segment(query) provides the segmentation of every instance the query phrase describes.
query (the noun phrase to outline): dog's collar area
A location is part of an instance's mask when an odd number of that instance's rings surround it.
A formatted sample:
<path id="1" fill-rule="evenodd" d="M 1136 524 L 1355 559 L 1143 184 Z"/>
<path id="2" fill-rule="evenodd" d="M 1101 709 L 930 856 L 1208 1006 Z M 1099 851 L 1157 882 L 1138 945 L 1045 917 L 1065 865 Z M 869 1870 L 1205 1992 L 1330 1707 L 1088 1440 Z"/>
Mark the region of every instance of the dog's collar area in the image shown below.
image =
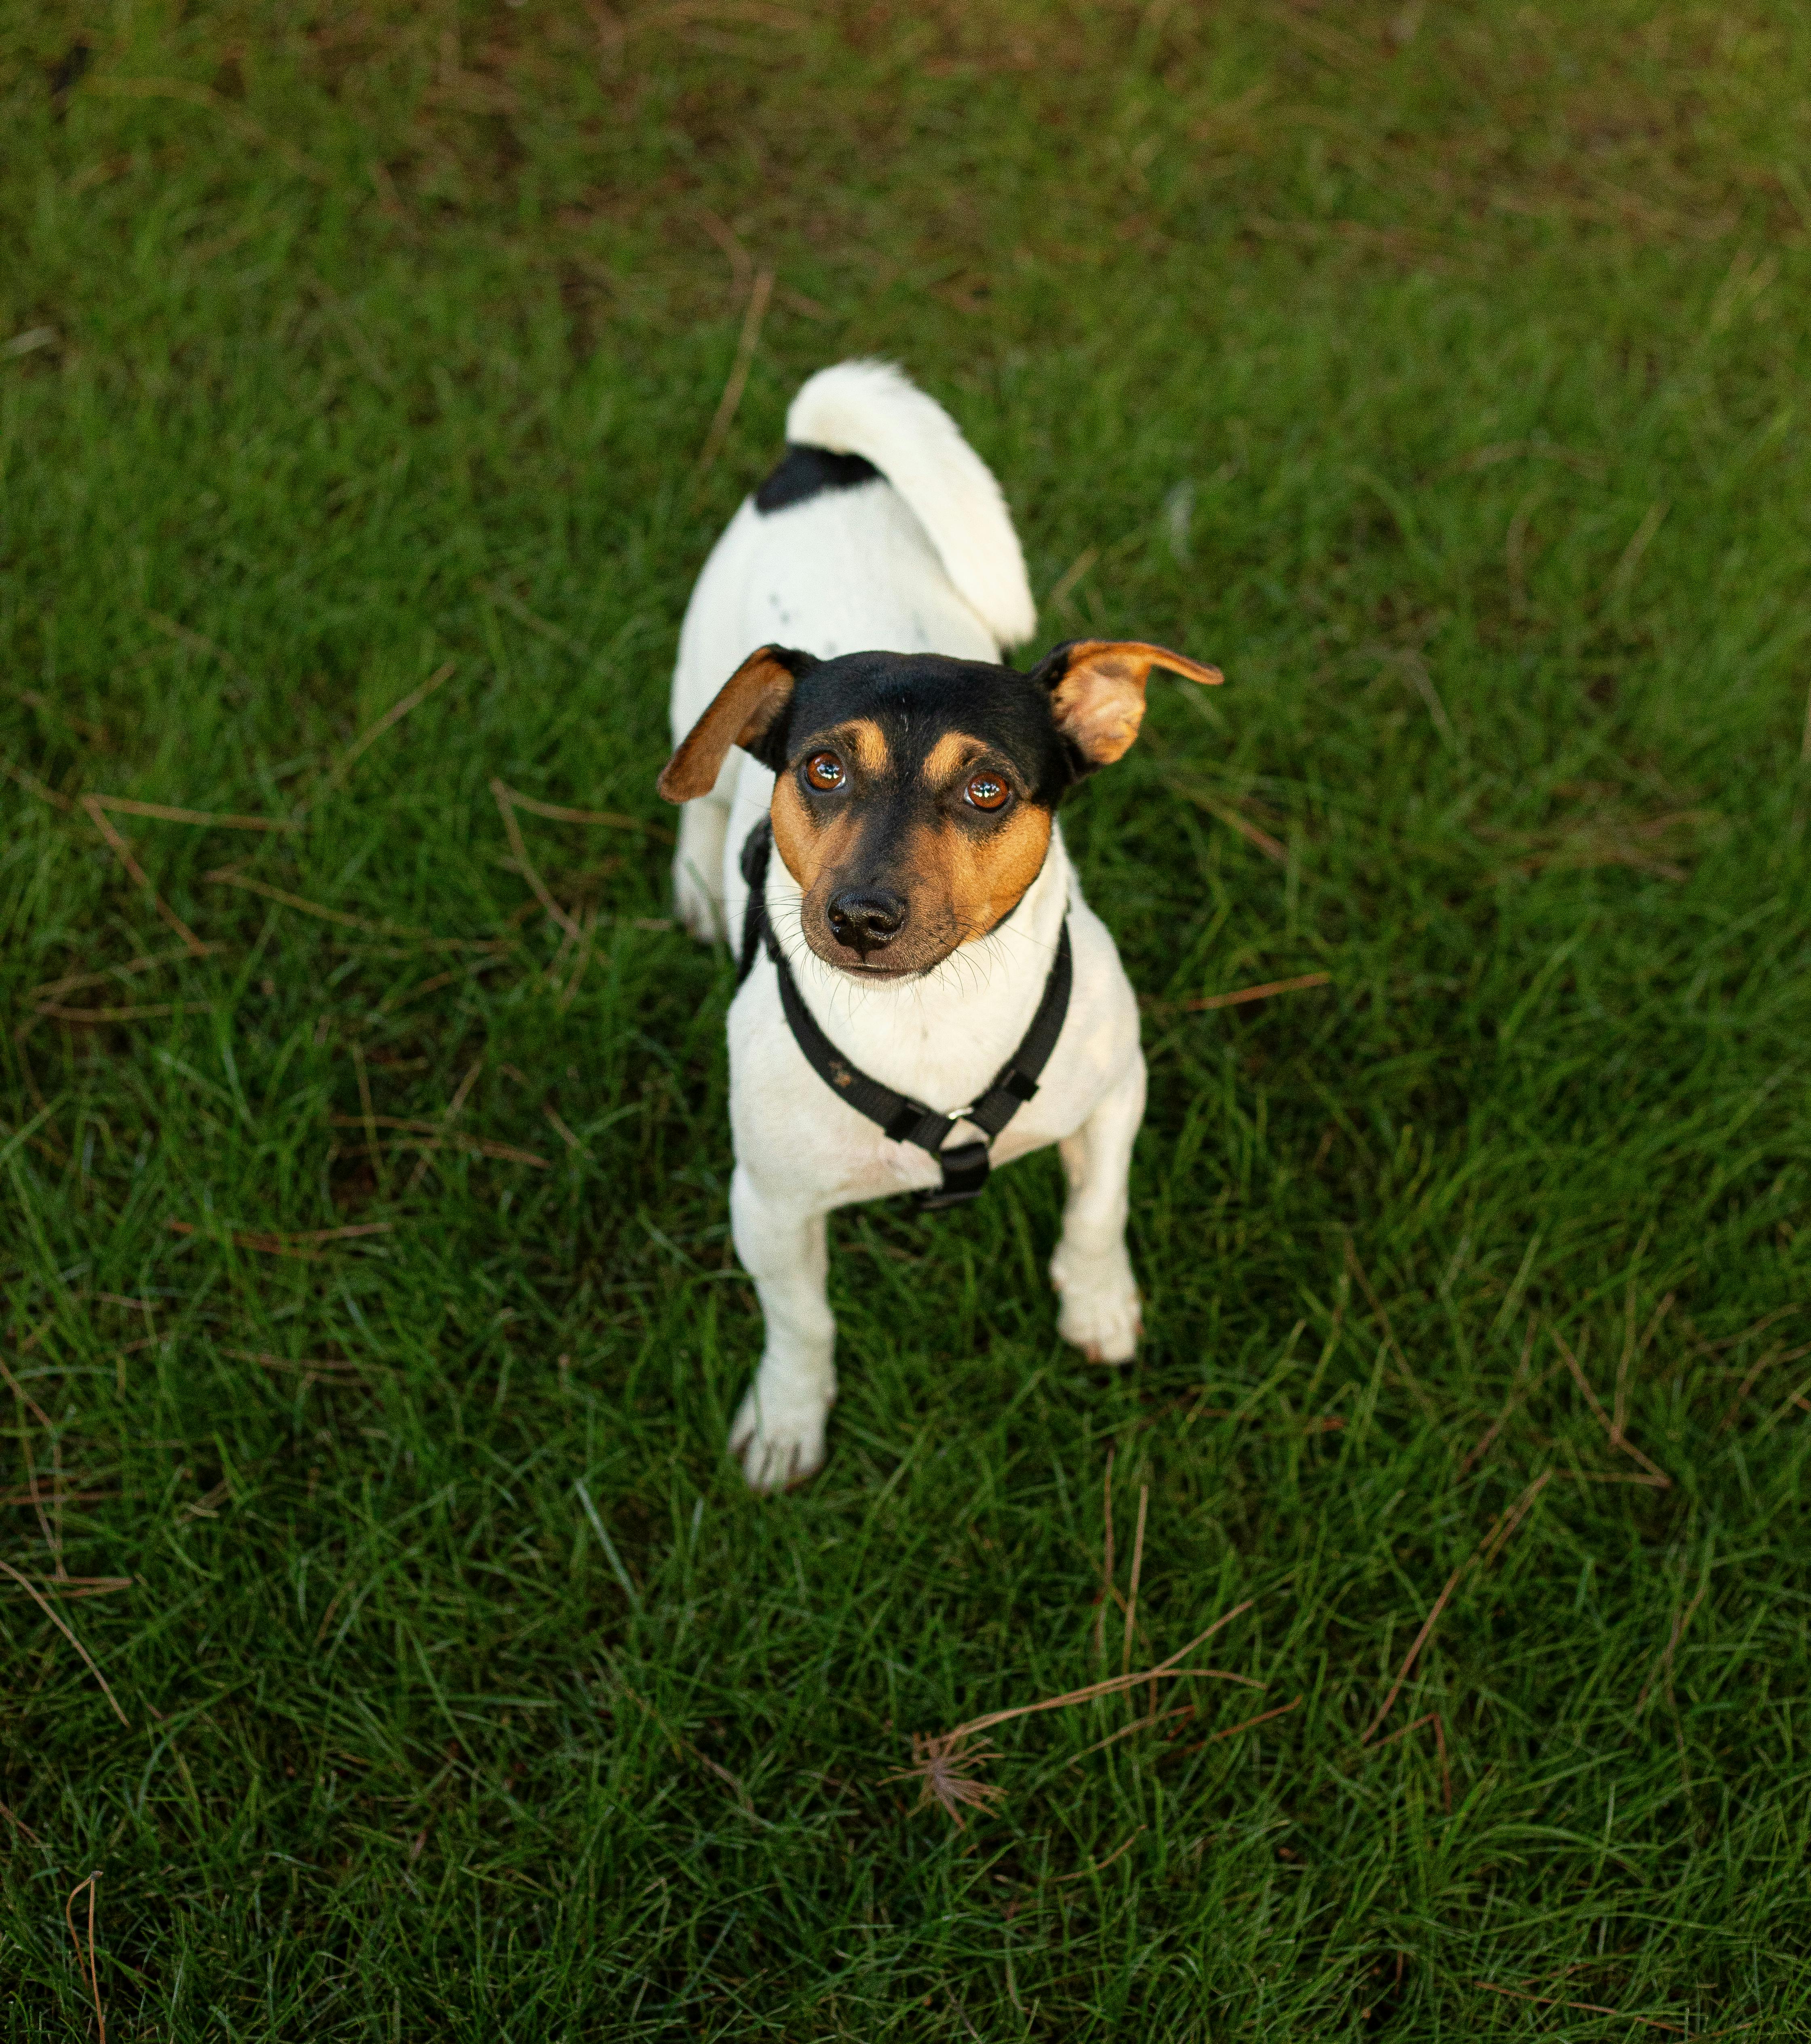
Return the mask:
<path id="1" fill-rule="evenodd" d="M 935 1158 L 943 1176 L 940 1185 L 913 1195 L 921 1210 L 936 1210 L 973 1200 L 984 1190 L 990 1174 L 991 1143 L 1023 1103 L 1032 1097 L 1066 1020 L 1072 982 L 1072 957 L 1067 915 L 1038 1009 L 1017 1050 L 982 1093 L 962 1109 L 948 1112 L 931 1108 L 863 1074 L 836 1049 L 806 1008 L 766 916 L 764 892 L 771 847 L 771 824 L 764 818 L 750 834 L 741 854 L 741 868 L 749 889 L 738 976 L 740 986 L 763 948 L 775 967 L 785 1016 L 798 1047 L 818 1076 L 843 1100 L 879 1127 L 890 1140 L 914 1143 Z M 965 1122 L 983 1131 L 982 1139 L 951 1146 L 947 1139 L 956 1125 Z"/>

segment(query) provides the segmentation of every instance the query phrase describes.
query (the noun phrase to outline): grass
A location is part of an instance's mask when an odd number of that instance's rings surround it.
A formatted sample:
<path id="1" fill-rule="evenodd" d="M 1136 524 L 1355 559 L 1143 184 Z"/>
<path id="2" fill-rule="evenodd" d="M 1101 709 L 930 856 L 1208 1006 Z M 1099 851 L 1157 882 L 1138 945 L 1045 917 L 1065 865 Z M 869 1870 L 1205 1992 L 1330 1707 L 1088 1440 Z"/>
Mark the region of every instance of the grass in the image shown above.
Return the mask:
<path id="1" fill-rule="evenodd" d="M 0 949 L 6 1457 L 0 1649 L 2 2034 L 128 2038 L 1417 2038 L 1806 2035 L 1811 1044 L 1807 19 L 1767 5 L 923 6 L 125 6 L 56 1 L 0 15 Z M 1048 633 L 1153 636 L 1226 667 L 1225 692 L 1161 691 L 1140 746 L 1068 813 L 1071 845 L 1146 997 L 1153 1094 L 1133 1193 L 1150 1337 L 1134 1370 L 1094 1371 L 1058 1344 L 1043 1269 L 1060 1189 L 1044 1158 L 950 1217 L 865 1208 L 834 1226 L 844 1385 L 825 1473 L 783 1502 L 749 1498 L 722 1450 L 759 1328 L 726 1243 L 723 1018 L 732 967 L 665 928 L 664 684 L 687 586 L 813 366 L 864 351 L 905 361 L 996 464 L 1022 527 Z M 992 1808 L 914 1812 L 910 1742 L 1159 1662 L 1248 1598 L 1203 1654 L 1246 1680 L 1142 1686 L 993 1725 Z M 1203 998 L 1324 972 L 1328 983 L 1229 1007 Z M 294 825 L 262 832 L 160 816 L 124 802 Z"/>

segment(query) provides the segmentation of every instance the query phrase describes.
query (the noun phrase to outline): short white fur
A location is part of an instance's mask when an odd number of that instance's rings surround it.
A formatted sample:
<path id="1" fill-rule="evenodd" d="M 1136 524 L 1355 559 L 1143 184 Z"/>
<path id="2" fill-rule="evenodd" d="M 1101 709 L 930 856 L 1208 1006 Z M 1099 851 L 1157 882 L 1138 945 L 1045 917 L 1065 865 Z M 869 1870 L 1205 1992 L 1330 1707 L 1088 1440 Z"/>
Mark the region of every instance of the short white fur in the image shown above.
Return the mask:
<path id="1" fill-rule="evenodd" d="M 675 743 L 683 740 L 729 676 L 757 645 L 774 642 L 827 658 L 855 651 L 926 651 L 990 662 L 1036 627 L 1021 555 L 997 482 L 944 410 L 887 364 L 849 362 L 819 373 L 802 389 L 788 415 L 788 439 L 867 457 L 883 478 L 763 514 L 745 501 L 714 549 L 695 587 L 682 626 L 671 705 Z M 1108 931 L 1085 902 L 1057 826 L 1040 873 L 1013 911 L 987 936 L 960 947 L 931 973 L 894 985 L 858 982 L 818 959 L 802 939 L 799 888 L 778 857 L 770 860 L 765 905 L 806 1005 L 846 1057 L 888 1086 L 948 1112 L 977 1097 L 1022 1039 L 1036 1010 L 1066 912 L 1074 955 L 1074 987 L 1063 1028 L 1037 1089 L 994 1143 L 994 1165 L 1059 1144 L 1070 1191 L 1050 1271 L 1060 1297 L 1059 1332 L 1096 1361 L 1129 1361 L 1140 1334 L 1140 1302 L 1125 1243 L 1129 1166 L 1146 1094 L 1136 1001 Z M 728 1024 L 735 1167 L 730 1198 L 735 1247 L 756 1285 L 766 1324 L 763 1359 L 732 1427 L 730 1445 L 756 1490 L 779 1490 L 820 1468 L 836 1389 L 835 1326 L 825 1293 L 828 1213 L 836 1207 L 937 1184 L 939 1169 L 924 1150 L 895 1142 L 836 1097 L 806 1062 L 783 1017 L 775 969 L 763 955 L 732 1003 Z M 733 747 L 711 793 L 682 809 L 674 880 L 682 920 L 704 940 L 740 932 L 746 896 L 738 855 L 772 797 L 772 772 Z M 958 1122 L 955 1143 L 979 1132 Z"/>

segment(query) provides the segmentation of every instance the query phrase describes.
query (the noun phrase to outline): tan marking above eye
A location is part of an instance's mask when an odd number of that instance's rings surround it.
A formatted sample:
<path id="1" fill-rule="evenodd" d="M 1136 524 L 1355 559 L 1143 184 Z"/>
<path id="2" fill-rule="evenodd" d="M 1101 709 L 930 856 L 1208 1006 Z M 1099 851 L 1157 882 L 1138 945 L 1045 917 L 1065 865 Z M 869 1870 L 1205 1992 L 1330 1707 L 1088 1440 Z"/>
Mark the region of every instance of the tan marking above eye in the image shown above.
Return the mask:
<path id="1" fill-rule="evenodd" d="M 933 786 L 941 789 L 953 782 L 987 749 L 981 740 L 962 732 L 948 732 L 940 737 L 925 755 L 921 770 L 923 779 Z"/>
<path id="2" fill-rule="evenodd" d="M 825 735 L 843 749 L 853 754 L 856 764 L 865 776 L 876 779 L 886 772 L 889 763 L 889 751 L 885 736 L 879 724 L 868 719 L 856 719 L 838 727 L 834 732 Z"/>

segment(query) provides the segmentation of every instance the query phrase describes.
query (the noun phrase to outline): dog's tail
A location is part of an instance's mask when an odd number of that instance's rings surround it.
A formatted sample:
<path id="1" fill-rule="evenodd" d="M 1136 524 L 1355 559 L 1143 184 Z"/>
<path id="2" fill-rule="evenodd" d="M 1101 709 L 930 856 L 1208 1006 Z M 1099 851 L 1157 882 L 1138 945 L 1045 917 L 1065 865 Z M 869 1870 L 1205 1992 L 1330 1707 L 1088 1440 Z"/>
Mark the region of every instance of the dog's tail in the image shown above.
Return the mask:
<path id="1" fill-rule="evenodd" d="M 1028 640 L 1036 631 L 1036 613 L 1020 545 L 999 484 L 945 410 L 890 363 L 871 359 L 846 361 L 820 371 L 807 381 L 793 400 L 786 423 L 789 443 L 862 456 L 879 469 L 921 521 L 952 583 L 1004 647 Z"/>

